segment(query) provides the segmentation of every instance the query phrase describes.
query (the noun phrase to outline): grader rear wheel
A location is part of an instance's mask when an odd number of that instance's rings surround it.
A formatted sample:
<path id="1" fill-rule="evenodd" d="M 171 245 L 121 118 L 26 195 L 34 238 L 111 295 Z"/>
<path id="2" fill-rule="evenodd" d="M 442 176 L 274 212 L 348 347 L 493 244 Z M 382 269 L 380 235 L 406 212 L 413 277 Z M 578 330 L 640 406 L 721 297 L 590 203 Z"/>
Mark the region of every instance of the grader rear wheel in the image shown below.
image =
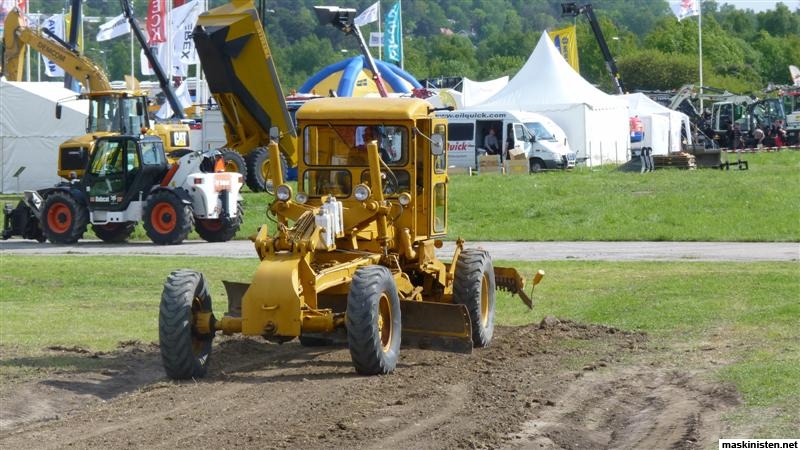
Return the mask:
<path id="1" fill-rule="evenodd" d="M 496 286 L 494 272 L 491 258 L 488 253 L 482 250 L 471 249 L 462 251 L 457 261 L 454 278 L 453 295 L 455 303 L 465 305 L 469 313 L 472 330 L 473 345 L 477 347 L 486 347 L 493 337 L 495 308 L 495 290 Z"/>
<path id="2" fill-rule="evenodd" d="M 394 370 L 399 354 L 401 339 L 401 320 L 399 299 L 396 285 L 389 270 L 382 266 L 373 265 L 360 268 L 355 272 L 348 295 L 346 317 L 348 343 L 352 360 L 357 373 L 365 375 L 388 374 Z"/>
<path id="3" fill-rule="evenodd" d="M 212 311 L 211 299 L 204 277 L 201 273 L 188 270 L 178 270 L 171 273 L 165 282 L 162 294 L 159 315 L 159 341 L 162 360 L 167 376 L 174 379 L 184 379 L 201 378 L 206 375 L 210 359 L 214 330 L 204 334 L 198 331 L 195 323 L 198 313 L 208 313 Z"/>

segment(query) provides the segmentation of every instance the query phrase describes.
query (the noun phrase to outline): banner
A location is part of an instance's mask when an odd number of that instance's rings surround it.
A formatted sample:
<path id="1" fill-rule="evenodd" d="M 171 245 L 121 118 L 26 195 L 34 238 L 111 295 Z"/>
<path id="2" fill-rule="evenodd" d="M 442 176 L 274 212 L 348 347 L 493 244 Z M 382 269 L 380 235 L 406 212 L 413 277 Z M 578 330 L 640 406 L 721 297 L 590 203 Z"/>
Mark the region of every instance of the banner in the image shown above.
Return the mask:
<path id="1" fill-rule="evenodd" d="M 55 35 L 63 40 L 65 35 L 65 26 L 63 14 L 56 14 L 44 20 L 40 27 L 47 29 Z M 63 69 L 43 55 L 42 58 L 45 68 L 45 74 L 50 77 L 63 77 L 64 73 Z"/>
<path id="2" fill-rule="evenodd" d="M 577 48 L 576 31 L 575 25 L 548 32 L 548 34 L 553 41 L 554 44 L 564 58 L 575 71 L 579 73 L 579 60 Z"/>
<path id="3" fill-rule="evenodd" d="M 127 34 L 131 32 L 130 24 L 125 16 L 121 14 L 101 25 L 98 32 L 96 40 L 100 42 L 108 40 Z"/>
<path id="4" fill-rule="evenodd" d="M 402 63 L 403 58 L 402 37 L 402 24 L 400 3 L 399 1 L 390 9 L 385 18 L 384 45 L 384 60 Z"/>
<path id="5" fill-rule="evenodd" d="M 700 2 L 697 0 L 680 0 L 676 2 L 670 2 L 670 6 L 674 14 L 675 14 L 679 21 L 687 17 L 696 16 L 700 16 Z"/>
<path id="6" fill-rule="evenodd" d="M 358 26 L 363 26 L 370 23 L 378 21 L 380 5 L 378 1 L 365 10 L 354 19 L 354 24 Z"/>
<path id="7" fill-rule="evenodd" d="M 148 37 L 148 43 L 153 44 L 166 42 L 165 25 L 165 16 L 166 10 L 164 4 L 164 0 L 149 0 L 146 26 Z"/>
<path id="8" fill-rule="evenodd" d="M 379 32 L 371 32 L 369 38 L 369 47 L 382 47 L 383 45 L 383 33 Z"/>
<path id="9" fill-rule="evenodd" d="M 167 43 L 161 43 L 150 46 L 165 72 L 172 76 L 188 77 L 188 65 L 198 63 L 197 53 L 191 35 L 198 18 L 203 9 L 200 0 L 191 0 L 178 7 L 173 9 L 170 15 L 170 33 L 171 53 Z M 142 75 L 155 75 L 142 50 L 140 56 L 140 67 Z M 171 54 L 171 65 L 170 62 L 170 52 Z"/>

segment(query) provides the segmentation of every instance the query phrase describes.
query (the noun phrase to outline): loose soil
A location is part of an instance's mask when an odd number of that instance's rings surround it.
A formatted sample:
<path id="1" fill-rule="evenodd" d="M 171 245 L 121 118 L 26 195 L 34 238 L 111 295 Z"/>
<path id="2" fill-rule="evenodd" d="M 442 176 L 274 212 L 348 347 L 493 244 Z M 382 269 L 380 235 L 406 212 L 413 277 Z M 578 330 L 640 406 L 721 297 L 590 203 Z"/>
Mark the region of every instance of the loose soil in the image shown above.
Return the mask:
<path id="1" fill-rule="evenodd" d="M 467 355 L 403 348 L 396 371 L 388 376 L 362 377 L 354 373 L 346 347 L 302 347 L 296 340 L 282 345 L 240 337 L 221 337 L 216 340 L 208 377 L 198 381 L 176 382 L 165 378 L 156 344 L 124 343 L 114 353 L 98 354 L 79 348 L 51 348 L 46 351 L 65 360 L 89 358 L 93 368 L 48 370 L 24 379 L 6 376 L 0 382 L 0 449 L 67 448 L 187 448 L 320 449 L 365 448 L 375 449 L 704 448 L 715 447 L 722 432 L 721 413 L 739 403 L 734 388 L 711 382 L 703 371 L 666 365 L 665 349 L 651 348 L 644 334 L 547 318 L 541 324 L 518 327 L 497 327 L 491 345 Z M 25 366 L 25 359 L 12 358 L 13 364 Z"/>

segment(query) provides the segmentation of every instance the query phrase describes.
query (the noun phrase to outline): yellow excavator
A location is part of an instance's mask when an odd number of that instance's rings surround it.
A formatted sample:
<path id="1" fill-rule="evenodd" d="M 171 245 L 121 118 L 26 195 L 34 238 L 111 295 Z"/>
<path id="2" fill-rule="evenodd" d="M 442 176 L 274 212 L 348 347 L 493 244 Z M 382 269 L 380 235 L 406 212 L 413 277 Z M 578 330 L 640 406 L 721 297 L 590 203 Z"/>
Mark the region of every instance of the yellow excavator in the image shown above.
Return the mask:
<path id="1" fill-rule="evenodd" d="M 181 123 L 151 123 L 147 113 L 148 97 L 144 90 L 114 90 L 104 71 L 90 60 L 73 49 L 65 42 L 45 29 L 37 30 L 26 26 L 25 19 L 16 7 L 5 18 L 2 48 L 2 66 L 0 73 L 10 81 L 22 81 L 25 47 L 31 47 L 51 60 L 83 85 L 84 91 L 76 98 L 89 100 L 89 114 L 87 122 L 86 134 L 68 140 L 59 146 L 58 165 L 58 176 L 71 180 L 81 178 L 85 167 L 94 148 L 95 139 L 102 136 L 146 134 L 159 136 L 164 143 L 165 150 L 172 160 L 189 152 L 189 126 Z M 56 117 L 61 118 L 61 103 L 56 105 Z"/>

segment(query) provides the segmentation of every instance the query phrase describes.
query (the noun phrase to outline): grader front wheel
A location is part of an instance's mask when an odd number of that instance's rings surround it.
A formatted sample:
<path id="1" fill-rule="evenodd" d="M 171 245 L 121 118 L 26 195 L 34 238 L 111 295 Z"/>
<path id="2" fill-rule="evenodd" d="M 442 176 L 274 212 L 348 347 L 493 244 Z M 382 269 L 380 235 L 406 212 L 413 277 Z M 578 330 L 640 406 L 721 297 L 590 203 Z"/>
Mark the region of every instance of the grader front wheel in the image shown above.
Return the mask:
<path id="1" fill-rule="evenodd" d="M 462 251 L 457 261 L 454 277 L 453 294 L 455 304 L 465 304 L 469 313 L 472 330 L 472 339 L 475 347 L 486 347 L 490 342 L 493 335 L 495 307 L 495 290 L 496 286 L 494 272 L 490 255 L 482 250 L 469 249 Z"/>
<path id="2" fill-rule="evenodd" d="M 201 378 L 206 375 L 210 359 L 214 330 L 198 331 L 197 318 L 200 313 L 212 313 L 211 299 L 204 277 L 201 273 L 188 270 L 179 270 L 171 273 L 167 279 L 162 293 L 159 316 L 159 341 L 162 360 L 167 376 L 174 379 L 184 379 Z"/>
<path id="3" fill-rule="evenodd" d="M 401 320 L 399 299 L 396 285 L 389 270 L 382 266 L 373 265 L 360 268 L 355 272 L 348 295 L 346 317 L 348 343 L 354 367 L 359 374 L 366 375 L 388 374 L 394 370 L 399 354 L 401 339 Z"/>

